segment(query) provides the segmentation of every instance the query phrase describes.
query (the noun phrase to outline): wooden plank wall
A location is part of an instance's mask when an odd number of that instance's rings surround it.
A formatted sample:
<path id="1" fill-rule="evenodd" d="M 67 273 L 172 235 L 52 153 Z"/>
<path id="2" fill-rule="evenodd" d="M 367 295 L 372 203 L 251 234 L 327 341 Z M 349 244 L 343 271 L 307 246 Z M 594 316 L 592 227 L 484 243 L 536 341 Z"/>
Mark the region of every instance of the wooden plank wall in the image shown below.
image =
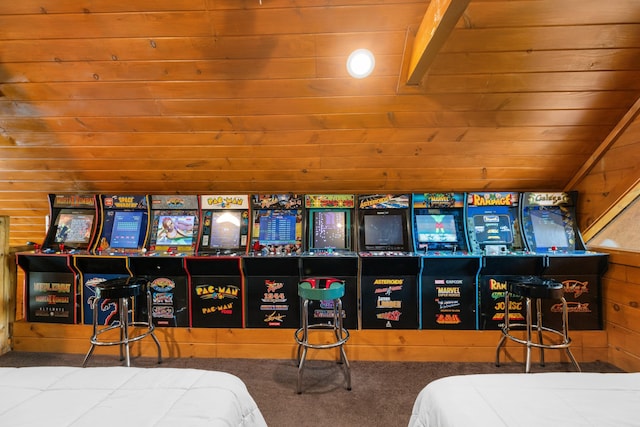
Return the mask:
<path id="1" fill-rule="evenodd" d="M 398 330 L 350 330 L 351 337 L 346 346 L 347 355 L 352 360 L 385 361 L 444 361 L 467 362 L 493 362 L 500 331 Z M 157 335 L 162 347 L 163 355 L 172 358 L 249 358 L 294 359 L 296 348 L 292 329 L 170 328 L 157 328 Z M 90 325 L 58 325 L 54 324 L 17 322 L 14 329 L 14 348 L 19 351 L 36 352 L 54 352 L 84 354 L 89 349 Z M 576 331 L 571 333 L 573 354 L 580 362 L 607 361 L 607 331 Z M 525 347 L 507 342 L 506 352 L 501 354 L 501 361 L 506 363 L 524 361 Z M 149 338 L 134 345 L 132 356 L 155 357 L 155 346 Z M 569 362 L 564 351 L 547 351 L 544 360 L 551 362 Z M 324 359 L 337 357 L 334 351 L 318 351 L 310 353 L 309 357 Z M 117 348 L 98 348 L 95 353 L 117 355 Z M 537 362 L 537 353 L 533 354 L 533 362 Z"/>
<path id="2" fill-rule="evenodd" d="M 603 281 L 603 304 L 605 320 L 605 329 L 608 334 L 608 361 L 628 371 L 640 371 L 640 253 L 604 250 L 611 253 L 609 269 Z M 611 139 L 610 144 L 585 175 L 578 180 L 572 189 L 578 190 L 580 194 L 578 212 L 581 230 L 585 230 L 597 219 L 606 215 L 609 208 L 640 180 L 640 118 L 635 112 L 635 117 L 630 117 L 628 123 L 623 123 L 618 135 Z"/>
<path id="3" fill-rule="evenodd" d="M 640 254 L 612 252 L 611 263 L 603 284 L 603 303 L 606 331 L 576 331 L 572 333 L 576 357 L 581 361 L 606 360 L 628 371 L 640 371 Z M 423 360 L 492 361 L 497 335 L 496 331 L 353 331 L 353 337 L 349 344 L 349 355 L 356 360 Z M 170 356 L 181 357 L 261 357 L 290 358 L 294 349 L 291 330 L 273 331 L 268 330 L 200 329 L 177 328 L 160 331 L 165 353 Z M 579 218 L 583 227 L 606 212 L 611 203 L 621 197 L 628 188 L 640 178 L 638 164 L 640 148 L 640 120 L 635 118 L 589 171 L 574 187 L 580 194 Z M 86 351 L 90 328 L 80 325 L 66 326 L 17 322 L 14 329 L 13 342 L 15 350 L 32 351 L 57 351 L 79 353 Z M 152 354 L 152 348 L 142 347 L 143 354 Z M 511 357 L 515 360 L 522 360 L 517 350 Z"/>
<path id="4" fill-rule="evenodd" d="M 636 102 L 637 107 L 627 122 L 621 122 L 619 132 L 605 140 L 605 144 L 610 144 L 597 161 L 593 162 L 590 169 L 582 177 L 578 177 L 575 184 L 569 189 L 579 191 L 578 217 L 580 229 L 585 230 L 601 216 L 606 214 L 607 210 L 631 188 L 640 178 L 640 106 Z"/>
<path id="5" fill-rule="evenodd" d="M 608 336 L 608 357 L 609 362 L 627 371 L 640 371 L 640 254 L 634 254 L 612 251 L 610 259 L 610 266 L 604 280 L 603 293 L 603 304 L 605 315 L 605 326 Z"/>
<path id="6" fill-rule="evenodd" d="M 116 1 L 110 0 L 7 0 L 0 2 L 1 60 L 0 78 L 0 214 L 12 216 L 11 245 L 42 241 L 47 211 L 47 193 L 93 193 L 184 194 L 284 192 L 377 192 L 498 190 L 517 191 L 561 189 L 638 97 L 640 29 L 637 0 L 620 0 L 605 3 L 595 0 L 474 0 L 443 47 L 422 86 L 402 95 L 397 93 L 403 52 L 409 27 L 419 25 L 429 2 L 424 0 L 175 0 Z M 376 70 L 370 78 L 359 80 L 349 78 L 343 64 L 351 49 L 367 46 L 376 52 Z"/>

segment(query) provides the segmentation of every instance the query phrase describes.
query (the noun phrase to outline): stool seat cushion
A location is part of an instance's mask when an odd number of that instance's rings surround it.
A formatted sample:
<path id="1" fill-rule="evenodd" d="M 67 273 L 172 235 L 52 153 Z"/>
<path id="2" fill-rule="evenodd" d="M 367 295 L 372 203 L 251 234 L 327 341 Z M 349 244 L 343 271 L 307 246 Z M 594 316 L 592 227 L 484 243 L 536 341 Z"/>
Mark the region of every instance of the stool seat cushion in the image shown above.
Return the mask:
<path id="1" fill-rule="evenodd" d="M 125 278 L 121 278 L 108 280 L 96 285 L 96 298 L 113 299 L 133 297 L 138 296 L 144 289 L 145 291 L 148 280 L 137 277 L 129 277 Z"/>
<path id="2" fill-rule="evenodd" d="M 510 293 L 523 297 L 528 298 L 553 299 L 560 299 L 563 297 L 564 291 L 562 283 L 557 282 L 551 279 L 545 279 L 535 276 L 524 276 L 508 280 L 508 289 Z"/>
<path id="3" fill-rule="evenodd" d="M 318 301 L 323 300 L 334 300 L 343 297 L 345 292 L 343 282 L 334 282 L 330 284 L 328 288 L 313 288 L 310 282 L 303 281 L 298 286 L 298 295 L 303 298 L 309 300 L 314 300 Z"/>

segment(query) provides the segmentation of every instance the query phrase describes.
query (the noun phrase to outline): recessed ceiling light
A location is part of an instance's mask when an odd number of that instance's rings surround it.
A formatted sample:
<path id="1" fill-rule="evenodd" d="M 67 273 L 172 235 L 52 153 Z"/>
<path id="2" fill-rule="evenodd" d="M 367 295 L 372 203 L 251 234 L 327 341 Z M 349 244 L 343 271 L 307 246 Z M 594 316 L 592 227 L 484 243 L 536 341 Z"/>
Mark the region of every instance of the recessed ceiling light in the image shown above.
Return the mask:
<path id="1" fill-rule="evenodd" d="M 369 76 L 375 67 L 375 59 L 372 53 L 366 49 L 357 49 L 350 54 L 347 61 L 347 71 L 352 77 L 360 79 Z"/>

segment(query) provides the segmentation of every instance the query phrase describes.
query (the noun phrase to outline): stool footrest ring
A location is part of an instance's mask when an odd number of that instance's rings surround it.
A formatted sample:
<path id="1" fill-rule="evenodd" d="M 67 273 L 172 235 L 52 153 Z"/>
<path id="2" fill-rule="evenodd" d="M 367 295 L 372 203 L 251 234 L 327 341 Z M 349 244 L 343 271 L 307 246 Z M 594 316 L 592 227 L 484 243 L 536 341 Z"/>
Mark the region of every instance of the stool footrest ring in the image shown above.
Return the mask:
<path id="1" fill-rule="evenodd" d="M 129 335 L 127 339 L 114 340 L 108 341 L 98 339 L 98 336 L 109 331 L 122 328 L 118 321 L 113 324 L 97 331 L 96 335 L 91 337 L 90 343 L 97 346 L 109 346 L 126 344 L 128 342 L 130 343 L 138 341 L 150 335 L 154 332 L 154 325 L 150 326 L 145 322 L 129 322 L 128 327 L 131 328 L 141 327 L 147 329 L 135 335 Z"/>
<path id="2" fill-rule="evenodd" d="M 551 333 L 559 336 L 563 338 L 562 343 L 539 343 L 531 341 L 527 341 L 526 339 L 521 339 L 510 334 L 510 332 L 502 328 L 501 332 L 506 338 L 518 343 L 532 347 L 546 349 L 562 349 L 569 348 L 572 340 L 568 337 L 564 337 L 566 336 L 560 331 L 543 326 L 539 328 L 543 332 Z M 526 332 L 526 324 L 510 324 L 510 330 L 516 330 Z M 537 331 L 538 325 L 532 325 L 533 330 Z"/>
<path id="3" fill-rule="evenodd" d="M 306 342 L 303 337 L 304 335 L 304 328 L 298 328 L 295 333 L 295 339 L 298 345 L 306 346 L 306 347 L 314 349 L 328 349 L 338 347 L 344 345 L 349 339 L 350 335 L 348 330 L 342 328 L 342 337 L 335 341 L 328 343 L 320 344 L 310 343 L 308 340 L 308 336 Z M 332 325 L 328 324 L 314 324 L 312 325 L 308 325 L 308 329 L 319 329 L 334 330 L 336 333 L 340 331 Z"/>

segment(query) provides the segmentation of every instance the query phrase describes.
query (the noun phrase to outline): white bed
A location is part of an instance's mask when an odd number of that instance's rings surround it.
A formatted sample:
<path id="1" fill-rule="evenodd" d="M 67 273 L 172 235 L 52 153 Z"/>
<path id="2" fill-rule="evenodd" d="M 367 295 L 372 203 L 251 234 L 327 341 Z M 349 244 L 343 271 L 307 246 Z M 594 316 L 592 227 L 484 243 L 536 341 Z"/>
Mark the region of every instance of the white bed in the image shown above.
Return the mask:
<path id="1" fill-rule="evenodd" d="M 570 427 L 575 426 L 610 427 L 640 426 L 640 373 L 554 373 L 483 374 L 446 377 L 429 383 L 417 396 L 409 423 L 409 427 L 543 427 L 547 426 Z"/>
<path id="2" fill-rule="evenodd" d="M 86 368 L 68 367 L 26 367 L 22 368 L 0 368 L 0 425 L 9 427 L 24 426 L 63 426 L 92 427 L 122 425 L 139 427 L 148 426 L 244 426 L 266 426 L 266 422 L 243 382 L 236 376 L 224 372 L 190 369 L 165 368 L 105 367 Z"/>

